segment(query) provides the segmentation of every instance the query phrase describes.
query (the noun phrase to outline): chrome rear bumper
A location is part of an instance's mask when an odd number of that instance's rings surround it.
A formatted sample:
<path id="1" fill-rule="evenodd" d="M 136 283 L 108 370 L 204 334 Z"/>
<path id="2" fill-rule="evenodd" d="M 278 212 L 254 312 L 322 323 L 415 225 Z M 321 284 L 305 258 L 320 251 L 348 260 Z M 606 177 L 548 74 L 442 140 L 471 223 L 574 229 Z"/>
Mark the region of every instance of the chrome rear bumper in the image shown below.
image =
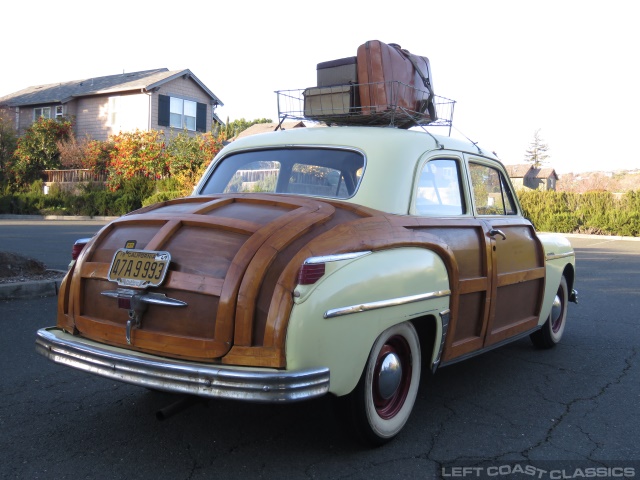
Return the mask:
<path id="1" fill-rule="evenodd" d="M 255 368 L 223 366 L 165 358 L 105 345 L 69 334 L 56 327 L 38 329 L 36 340 L 36 351 L 55 362 L 111 379 L 145 387 L 172 392 L 196 395 L 204 397 L 275 403 L 299 401 L 322 396 L 329 391 L 329 368 L 322 368 L 293 371 L 284 371 L 267 368 Z"/>

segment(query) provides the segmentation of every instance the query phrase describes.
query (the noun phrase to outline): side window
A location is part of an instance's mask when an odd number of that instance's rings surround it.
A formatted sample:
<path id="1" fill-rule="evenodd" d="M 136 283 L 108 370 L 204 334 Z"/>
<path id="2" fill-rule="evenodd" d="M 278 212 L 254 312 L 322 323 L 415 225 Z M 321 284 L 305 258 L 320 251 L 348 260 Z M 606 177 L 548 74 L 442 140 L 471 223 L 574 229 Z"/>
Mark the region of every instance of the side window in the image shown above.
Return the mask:
<path id="1" fill-rule="evenodd" d="M 417 215 L 435 215 L 439 216 L 456 215 L 462 215 L 465 211 L 461 193 L 458 163 L 455 159 L 438 159 L 427 162 L 420 173 L 416 195 L 415 207 Z"/>
<path id="2" fill-rule="evenodd" d="M 475 208 L 478 215 L 513 215 L 517 213 L 513 195 L 502 173 L 497 169 L 485 165 L 469 163 Z"/>

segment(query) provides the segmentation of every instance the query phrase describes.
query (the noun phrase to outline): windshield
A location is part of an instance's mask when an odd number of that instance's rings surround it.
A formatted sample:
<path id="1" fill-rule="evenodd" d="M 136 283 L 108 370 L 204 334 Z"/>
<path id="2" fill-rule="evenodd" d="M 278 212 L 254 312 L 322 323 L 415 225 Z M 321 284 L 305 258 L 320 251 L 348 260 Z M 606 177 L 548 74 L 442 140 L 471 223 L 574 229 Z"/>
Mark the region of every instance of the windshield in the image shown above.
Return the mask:
<path id="1" fill-rule="evenodd" d="M 228 155 L 219 162 L 205 183 L 199 194 L 260 192 L 308 195 L 343 199 L 353 196 L 358 186 L 364 167 L 364 154 L 351 150 L 322 148 L 294 147 L 245 151 Z"/>

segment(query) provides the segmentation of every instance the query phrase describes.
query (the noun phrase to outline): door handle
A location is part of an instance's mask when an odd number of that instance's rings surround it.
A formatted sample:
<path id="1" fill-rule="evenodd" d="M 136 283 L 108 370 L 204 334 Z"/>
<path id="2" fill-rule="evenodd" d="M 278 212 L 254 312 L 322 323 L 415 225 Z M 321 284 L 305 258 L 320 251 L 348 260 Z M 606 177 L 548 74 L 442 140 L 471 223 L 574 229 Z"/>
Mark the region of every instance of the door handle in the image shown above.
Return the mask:
<path id="1" fill-rule="evenodd" d="M 501 236 L 503 240 L 506 240 L 506 235 L 501 230 L 497 229 L 492 229 L 489 231 L 489 235 L 493 237 L 494 237 L 497 235 Z"/>

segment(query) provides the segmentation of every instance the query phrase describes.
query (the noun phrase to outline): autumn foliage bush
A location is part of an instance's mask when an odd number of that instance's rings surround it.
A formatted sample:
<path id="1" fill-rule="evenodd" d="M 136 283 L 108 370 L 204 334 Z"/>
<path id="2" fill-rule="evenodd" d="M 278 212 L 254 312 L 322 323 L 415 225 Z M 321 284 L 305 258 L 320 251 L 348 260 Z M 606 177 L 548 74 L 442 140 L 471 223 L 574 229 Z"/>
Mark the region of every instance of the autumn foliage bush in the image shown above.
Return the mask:
<path id="1" fill-rule="evenodd" d="M 226 139 L 225 134 L 204 133 L 192 136 L 185 132 L 171 134 L 167 139 L 162 131 L 145 131 L 125 132 L 112 136 L 106 141 L 86 139 L 77 140 L 72 134 L 71 123 L 52 120 L 41 120 L 32 125 L 18 145 L 6 168 L 14 183 L 0 199 L 0 213 L 100 215 L 120 215 L 150 203 L 189 195 L 206 168 Z M 65 191 L 55 195 L 42 195 L 43 186 L 40 176 L 43 169 L 59 169 L 87 169 L 98 175 L 106 175 L 106 185 L 96 184 L 85 185 L 77 196 Z M 40 138 L 42 147 L 38 152 L 34 138 Z"/>

